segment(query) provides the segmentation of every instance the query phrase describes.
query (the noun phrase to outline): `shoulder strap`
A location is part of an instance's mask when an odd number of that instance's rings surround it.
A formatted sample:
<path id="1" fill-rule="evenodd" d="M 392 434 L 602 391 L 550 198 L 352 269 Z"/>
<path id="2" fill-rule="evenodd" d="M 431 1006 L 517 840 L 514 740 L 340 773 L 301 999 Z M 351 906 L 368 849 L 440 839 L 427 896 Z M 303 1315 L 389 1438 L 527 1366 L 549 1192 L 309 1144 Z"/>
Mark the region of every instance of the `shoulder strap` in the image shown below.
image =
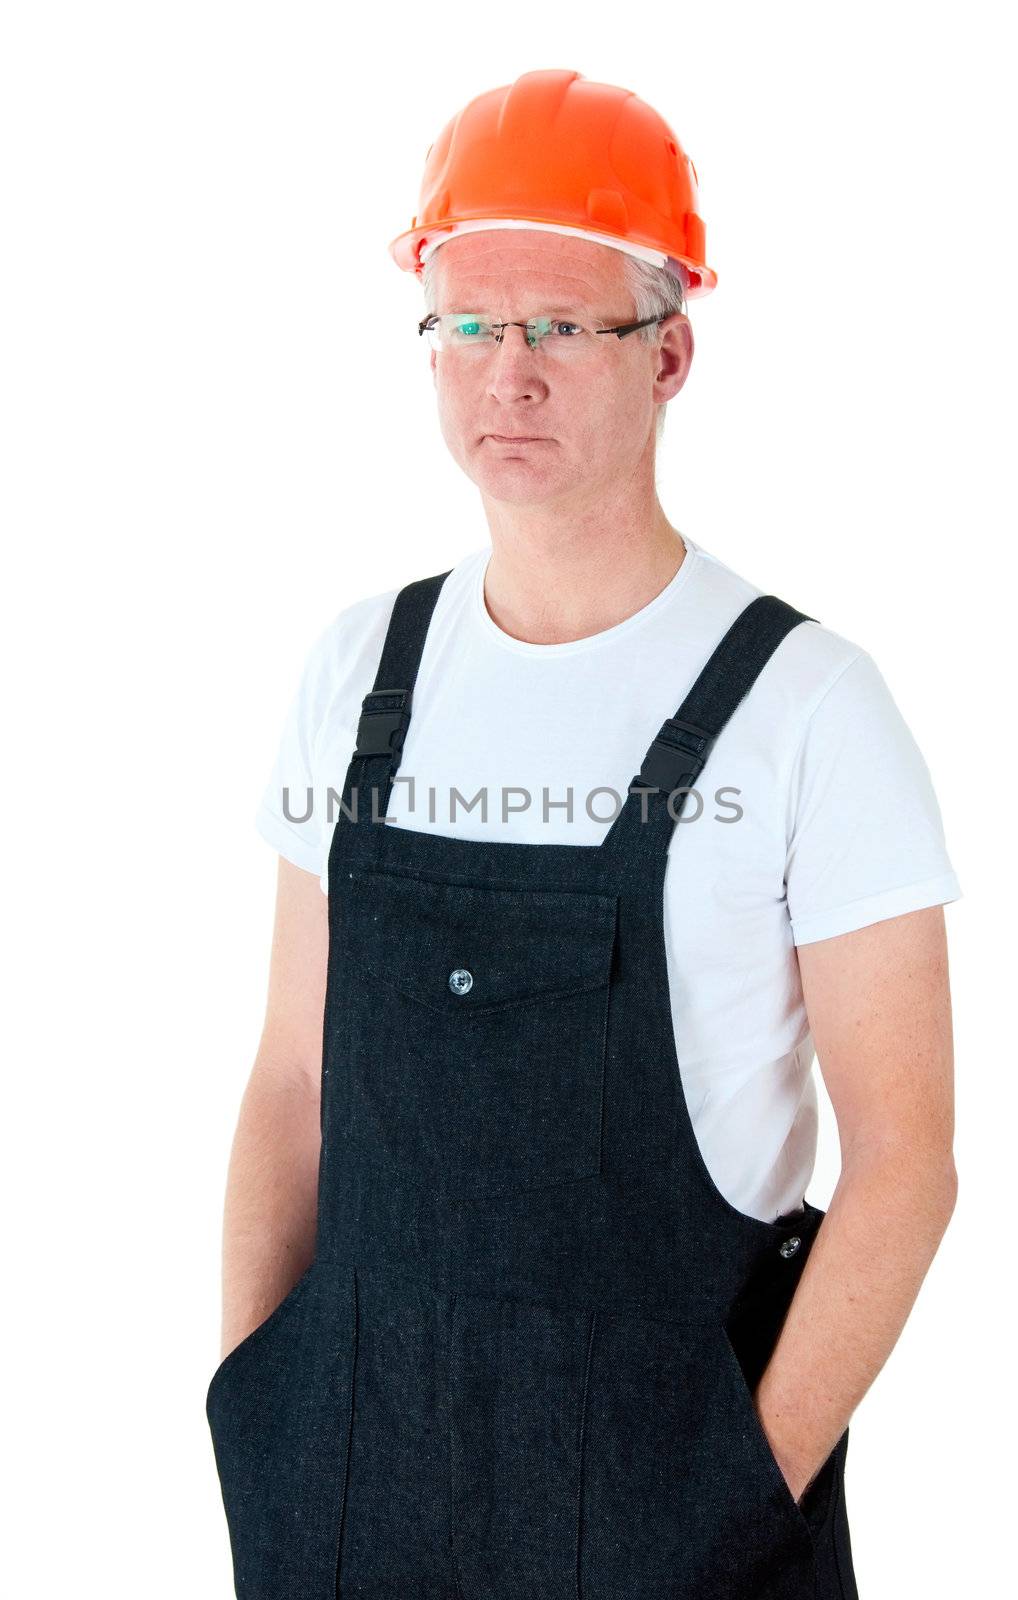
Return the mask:
<path id="1" fill-rule="evenodd" d="M 683 795 L 669 807 L 667 801 L 674 791 L 693 787 L 718 736 L 786 635 L 803 621 L 818 621 L 772 595 L 761 595 L 750 602 L 736 618 L 714 650 L 673 718 L 668 717 L 655 737 L 636 776 L 630 782 L 628 797 L 605 837 L 603 847 L 620 848 L 633 837 L 634 825 L 654 836 L 655 847 L 664 835 L 664 848 L 687 796 Z M 646 800 L 640 792 L 657 791 Z M 642 820 L 645 806 L 649 828 Z"/>
<path id="2" fill-rule="evenodd" d="M 363 698 L 355 746 L 344 789 L 344 799 L 349 806 L 354 790 L 362 790 L 359 804 L 365 803 L 365 791 L 378 790 L 377 816 L 385 816 L 394 774 L 399 765 L 411 715 L 413 690 L 432 614 L 442 586 L 452 568 L 443 573 L 406 584 L 397 594 L 387 629 L 373 687 Z"/>

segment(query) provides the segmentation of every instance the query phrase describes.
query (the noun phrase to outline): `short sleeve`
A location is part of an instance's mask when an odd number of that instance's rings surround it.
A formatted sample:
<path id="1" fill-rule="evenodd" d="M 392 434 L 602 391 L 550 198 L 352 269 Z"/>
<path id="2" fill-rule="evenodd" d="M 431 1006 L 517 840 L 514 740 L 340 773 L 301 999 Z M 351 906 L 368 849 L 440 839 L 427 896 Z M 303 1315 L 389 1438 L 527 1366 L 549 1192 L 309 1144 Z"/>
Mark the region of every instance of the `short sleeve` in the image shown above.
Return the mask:
<path id="1" fill-rule="evenodd" d="M 890 917 L 959 899 L 962 892 L 946 850 L 941 815 L 927 765 L 873 658 L 863 650 L 845 668 L 812 712 L 791 769 L 787 807 L 785 888 L 794 944 L 798 945 L 832 937 Z"/>
<path id="2" fill-rule="evenodd" d="M 325 841 L 324 824 L 325 809 L 316 790 L 318 732 L 324 723 L 335 684 L 334 673 L 330 670 L 329 647 L 334 630 L 330 626 L 319 635 L 307 655 L 300 680 L 286 713 L 272 769 L 256 812 L 255 824 L 261 836 L 292 864 L 321 876 L 324 869 Z"/>

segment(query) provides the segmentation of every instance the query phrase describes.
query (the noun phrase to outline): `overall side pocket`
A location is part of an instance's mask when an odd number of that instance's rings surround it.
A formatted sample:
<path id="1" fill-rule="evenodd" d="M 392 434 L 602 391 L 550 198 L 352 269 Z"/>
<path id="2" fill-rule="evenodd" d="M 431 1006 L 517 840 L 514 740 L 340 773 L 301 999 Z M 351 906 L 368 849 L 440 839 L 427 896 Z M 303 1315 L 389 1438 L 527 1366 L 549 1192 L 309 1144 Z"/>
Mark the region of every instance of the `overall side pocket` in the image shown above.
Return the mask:
<path id="1" fill-rule="evenodd" d="M 221 1361 L 209 1385 L 206 1406 L 233 1555 L 235 1594 L 241 1600 L 334 1600 L 351 1425 L 352 1377 L 356 1341 L 353 1270 L 343 1264 L 315 1261 L 276 1309 Z"/>
<path id="2" fill-rule="evenodd" d="M 211 1395 L 227 1371 L 232 1369 L 238 1358 L 245 1354 L 284 1319 L 288 1311 L 296 1305 L 309 1283 L 315 1266 L 313 1261 L 280 1303 L 230 1351 L 222 1359 L 213 1373 L 206 1390 L 206 1410 Z"/>
<path id="3" fill-rule="evenodd" d="M 764 1458 L 745 1412 L 752 1403 L 733 1354 L 716 1321 L 674 1323 L 633 1316 L 599 1314 L 596 1320 L 585 1412 L 578 1560 L 584 1600 L 608 1600 L 622 1592 L 634 1600 L 814 1600 L 816 1566 L 812 1537 L 774 1458 Z"/>
<path id="4" fill-rule="evenodd" d="M 754 1400 L 754 1386 L 758 1378 L 756 1364 L 750 1365 L 728 1328 L 723 1326 L 721 1342 L 741 1416 L 743 1436 L 759 1462 L 761 1471 L 770 1479 L 775 1493 L 784 1503 L 786 1512 L 798 1521 L 815 1545 L 830 1510 L 831 1491 L 836 1467 L 837 1444 L 833 1449 L 800 1499 L 796 1501 L 757 1412 Z"/>

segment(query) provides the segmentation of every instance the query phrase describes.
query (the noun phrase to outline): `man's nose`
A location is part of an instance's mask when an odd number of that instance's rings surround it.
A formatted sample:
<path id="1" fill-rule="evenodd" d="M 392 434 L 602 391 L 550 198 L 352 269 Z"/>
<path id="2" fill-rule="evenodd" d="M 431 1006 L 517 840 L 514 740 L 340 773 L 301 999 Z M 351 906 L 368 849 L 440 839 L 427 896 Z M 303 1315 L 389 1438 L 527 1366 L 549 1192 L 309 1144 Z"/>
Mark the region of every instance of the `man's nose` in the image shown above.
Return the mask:
<path id="1" fill-rule="evenodd" d="M 501 337 L 489 355 L 489 393 L 504 400 L 507 396 L 542 392 L 546 386 L 540 374 L 540 353 L 529 346 L 525 326 L 511 324 L 502 328 Z"/>

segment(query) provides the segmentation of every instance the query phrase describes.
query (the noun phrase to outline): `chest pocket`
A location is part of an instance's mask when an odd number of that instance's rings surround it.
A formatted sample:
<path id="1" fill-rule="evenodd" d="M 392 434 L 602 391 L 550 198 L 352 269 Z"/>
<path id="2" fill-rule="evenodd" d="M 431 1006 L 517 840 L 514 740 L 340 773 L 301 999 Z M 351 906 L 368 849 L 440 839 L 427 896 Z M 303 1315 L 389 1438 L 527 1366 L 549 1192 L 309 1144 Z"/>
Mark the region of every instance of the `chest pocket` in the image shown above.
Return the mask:
<path id="1" fill-rule="evenodd" d="M 353 876 L 344 887 L 348 912 L 343 921 L 350 1127 L 353 1143 L 397 1175 L 463 1194 L 486 1194 L 571 1181 L 598 1173 L 612 963 L 616 948 L 617 896 L 597 893 L 498 889 L 372 872 Z"/>

